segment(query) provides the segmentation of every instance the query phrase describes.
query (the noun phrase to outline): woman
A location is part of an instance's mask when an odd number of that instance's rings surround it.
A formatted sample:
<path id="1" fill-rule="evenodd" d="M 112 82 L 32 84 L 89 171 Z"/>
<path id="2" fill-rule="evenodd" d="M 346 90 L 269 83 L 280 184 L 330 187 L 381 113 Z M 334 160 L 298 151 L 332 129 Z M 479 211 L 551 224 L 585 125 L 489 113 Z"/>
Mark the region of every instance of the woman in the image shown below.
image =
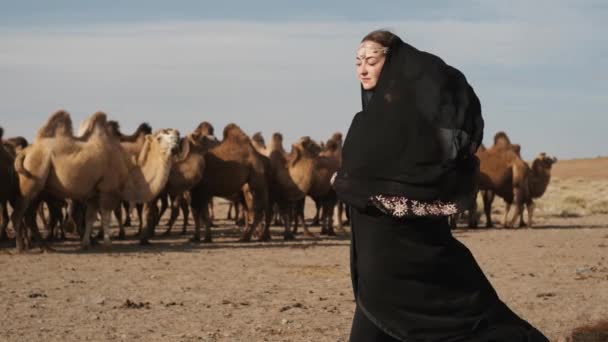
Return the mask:
<path id="1" fill-rule="evenodd" d="M 516 315 L 502 302 L 466 247 L 452 237 L 447 217 L 470 206 L 477 192 L 478 161 L 473 153 L 482 141 L 483 123 L 479 101 L 463 74 L 434 55 L 417 50 L 388 31 L 374 31 L 364 38 L 357 52 L 357 70 L 362 90 L 363 111 L 355 115 L 344 143 L 343 163 L 334 180 L 334 187 L 340 199 L 350 205 L 352 225 L 351 268 L 353 287 L 357 305 L 350 338 L 350 342 L 401 341 L 548 341 L 541 333 Z"/>

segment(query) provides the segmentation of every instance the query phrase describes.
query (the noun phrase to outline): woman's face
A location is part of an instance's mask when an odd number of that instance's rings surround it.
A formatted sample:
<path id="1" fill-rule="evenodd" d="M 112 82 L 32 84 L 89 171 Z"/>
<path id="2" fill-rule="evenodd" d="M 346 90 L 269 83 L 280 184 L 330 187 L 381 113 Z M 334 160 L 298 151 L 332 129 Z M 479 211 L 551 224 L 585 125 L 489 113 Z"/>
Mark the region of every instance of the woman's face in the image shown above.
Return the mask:
<path id="1" fill-rule="evenodd" d="M 364 89 L 369 90 L 373 89 L 376 85 L 386 58 L 387 49 L 380 44 L 370 41 L 364 41 L 359 47 L 357 51 L 356 61 L 357 75 Z"/>

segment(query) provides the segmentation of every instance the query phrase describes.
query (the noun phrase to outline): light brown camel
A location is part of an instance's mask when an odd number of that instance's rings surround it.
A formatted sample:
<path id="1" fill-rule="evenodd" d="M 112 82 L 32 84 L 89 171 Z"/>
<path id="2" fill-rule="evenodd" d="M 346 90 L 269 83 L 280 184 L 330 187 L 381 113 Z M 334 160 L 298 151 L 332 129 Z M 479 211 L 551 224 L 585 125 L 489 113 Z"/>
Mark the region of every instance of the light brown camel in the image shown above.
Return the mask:
<path id="1" fill-rule="evenodd" d="M 218 144 L 217 139 L 211 135 L 196 136 L 188 135 L 180 140 L 180 150 L 179 155 L 175 157 L 172 165 L 170 174 L 164 190 L 159 196 L 167 194 L 170 196 L 173 208 L 172 213 L 172 219 L 175 220 L 174 216 L 181 207 L 184 194 L 201 181 L 205 168 L 205 155 L 210 148 Z M 148 224 L 140 239 L 140 244 L 147 244 L 150 236 L 153 235 L 154 229 L 160 220 L 160 216 L 157 204 L 157 197 L 146 205 L 147 209 L 147 220 Z M 171 227 L 164 234 L 169 234 Z M 185 224 L 182 234 L 185 234 Z"/>
<path id="2" fill-rule="evenodd" d="M 550 182 L 552 166 L 557 162 L 557 158 L 548 156 L 543 152 L 538 155 L 534 160 L 530 169 L 529 167 L 528 184 L 528 192 L 526 197 L 524 200 L 528 214 L 528 221 L 527 225 L 523 219 L 523 209 L 520 215 L 520 226 L 524 226 L 533 227 L 533 212 L 535 208 L 534 200 L 543 196 Z M 507 216 L 511 208 L 511 204 L 506 205 Z"/>
<path id="3" fill-rule="evenodd" d="M 491 207 L 495 194 L 504 199 L 507 204 L 515 204 L 516 209 L 513 218 L 509 220 L 506 212 L 503 222 L 505 227 L 509 227 L 513 226 L 523 209 L 524 200 L 528 197 L 528 173 L 526 164 L 519 156 L 517 149 L 513 147 L 506 133 L 502 132 L 498 132 L 494 138 L 494 145 L 487 149 L 483 148 L 479 148 L 476 154 L 480 161 L 480 181 L 479 188 L 482 193 L 484 204 L 484 209 L 487 221 L 486 226 L 492 228 Z M 471 212 L 475 212 L 474 208 Z"/>
<path id="4" fill-rule="evenodd" d="M 231 123 L 224 128 L 223 139 L 220 144 L 210 149 L 205 155 L 205 169 L 201 182 L 191 189 L 192 212 L 195 224 L 195 231 L 192 241 L 200 241 L 200 226 L 202 222 L 205 227 L 204 242 L 212 242 L 211 222 L 207 208 L 213 196 L 229 198 L 242 191 L 248 192 L 248 196 L 243 196 L 248 200 L 247 209 L 251 218 L 241 238 L 242 241 L 249 241 L 258 224 L 260 223 L 268 202 L 268 184 L 264 162 L 261 155 L 255 150 L 248 136 L 235 124 Z M 191 136 L 201 139 L 201 134 L 209 134 L 208 126 L 201 124 Z M 269 238 L 269 227 L 265 227 L 261 239 L 265 240 Z"/>
<path id="5" fill-rule="evenodd" d="M 126 135 L 121 132 L 119 123 L 113 120 L 108 122 L 108 129 L 109 133 L 119 138 L 121 146 L 126 152 L 134 157 L 137 157 L 144 145 L 146 135 L 152 134 L 152 127 L 147 123 L 141 123 L 133 134 L 129 135 Z M 138 233 L 139 235 L 143 227 L 143 203 L 130 203 L 125 201 L 121 203 L 125 210 L 126 216 L 124 224 L 122 220 L 122 211 L 120 207 L 115 210 L 115 215 L 119 223 L 119 239 L 125 239 L 125 234 L 124 227 L 131 227 L 131 210 L 135 208 L 139 220 Z"/>
<path id="6" fill-rule="evenodd" d="M 147 202 L 156 196 L 163 188 L 170 172 L 172 156 L 180 134 L 174 130 L 161 130 L 152 135 L 147 135 L 145 145 L 136 159 L 123 150 L 117 137 L 108 132 L 106 113 L 98 112 L 87 119 L 84 129 L 80 137 L 74 137 L 72 122 L 68 112 L 59 111 L 50 117 L 46 124 L 39 130 L 35 141 L 18 155 L 15 161 L 15 168 L 19 175 L 20 190 L 22 196 L 13 213 L 12 221 L 16 231 L 17 248 L 20 252 L 24 247 L 22 218 L 28 207 L 43 190 L 58 198 L 69 198 L 86 203 L 85 233 L 82 242 L 83 247 L 89 247 L 92 225 L 100 211 L 105 244 L 110 245 L 109 225 L 111 212 L 119 205 L 121 200 L 136 202 Z"/>

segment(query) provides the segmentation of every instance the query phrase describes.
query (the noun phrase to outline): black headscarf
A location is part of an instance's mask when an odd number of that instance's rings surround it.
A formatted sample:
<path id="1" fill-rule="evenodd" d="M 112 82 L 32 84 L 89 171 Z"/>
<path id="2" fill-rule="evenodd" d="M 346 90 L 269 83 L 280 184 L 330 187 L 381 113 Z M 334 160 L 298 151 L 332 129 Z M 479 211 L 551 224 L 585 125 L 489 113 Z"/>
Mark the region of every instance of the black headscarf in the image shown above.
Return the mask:
<path id="1" fill-rule="evenodd" d="M 333 184 L 338 196 L 347 203 L 359 208 L 365 207 L 370 196 L 381 194 L 405 196 L 410 199 L 423 201 L 442 200 L 455 202 L 462 208 L 469 206 L 476 188 L 478 161 L 471 153 L 472 145 L 479 146 L 483 135 L 483 122 L 479 100 L 461 72 L 445 63 L 437 56 L 418 50 L 395 37 L 389 48 L 378 82 L 373 92 L 362 90 L 363 110 L 355 115 L 345 139 L 343 150 L 343 163 Z"/>

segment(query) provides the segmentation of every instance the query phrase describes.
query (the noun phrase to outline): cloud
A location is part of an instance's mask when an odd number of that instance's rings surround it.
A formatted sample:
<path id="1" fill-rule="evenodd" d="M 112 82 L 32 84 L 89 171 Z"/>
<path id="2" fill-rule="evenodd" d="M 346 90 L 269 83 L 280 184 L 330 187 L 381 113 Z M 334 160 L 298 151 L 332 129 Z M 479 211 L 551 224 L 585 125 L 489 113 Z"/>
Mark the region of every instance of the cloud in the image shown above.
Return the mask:
<path id="1" fill-rule="evenodd" d="M 289 142 L 305 134 L 323 140 L 336 130 L 346 131 L 353 114 L 360 109 L 358 87 L 354 72 L 354 49 L 363 35 L 372 29 L 383 27 L 391 28 L 416 47 L 438 54 L 449 63 L 463 70 L 482 98 L 489 136 L 499 128 L 515 133 L 518 142 L 550 151 L 557 145 L 543 141 L 533 130 L 520 128 L 523 122 L 530 126 L 547 126 L 548 118 L 565 114 L 565 98 L 571 94 L 571 107 L 596 116 L 607 105 L 602 92 L 597 86 L 605 83 L 605 78 L 598 77 L 592 62 L 606 67 L 606 60 L 596 60 L 596 56 L 606 52 L 605 37 L 598 38 L 596 24 L 581 22 L 584 16 L 559 9 L 561 17 L 541 15 L 544 7 L 530 8 L 517 1 L 513 6 L 479 8 L 479 13 L 492 13 L 492 19 L 464 20 L 446 19 L 378 21 L 312 20 L 286 21 L 190 20 L 101 24 L 39 28 L 0 28 L 0 93 L 4 94 L 0 107 L 0 116 L 7 133 L 31 136 L 51 112 L 58 108 L 67 108 L 78 121 L 97 110 L 105 110 L 113 118 L 119 119 L 126 132 L 143 121 L 149 121 L 154 127 L 171 126 L 187 133 L 202 120 L 212 121 L 218 129 L 229 122 L 236 122 L 250 133 L 261 129 L 267 137 L 275 131 L 282 131 Z M 602 153 L 599 146 L 591 147 L 585 142 L 575 146 L 558 146 L 561 156 Z M 553 121 L 548 125 L 553 132 L 562 132 L 561 126 Z M 586 136 L 600 135 L 599 129 L 592 127 Z M 579 82 L 571 85 L 563 76 Z M 549 132 L 545 137 L 558 139 Z"/>

